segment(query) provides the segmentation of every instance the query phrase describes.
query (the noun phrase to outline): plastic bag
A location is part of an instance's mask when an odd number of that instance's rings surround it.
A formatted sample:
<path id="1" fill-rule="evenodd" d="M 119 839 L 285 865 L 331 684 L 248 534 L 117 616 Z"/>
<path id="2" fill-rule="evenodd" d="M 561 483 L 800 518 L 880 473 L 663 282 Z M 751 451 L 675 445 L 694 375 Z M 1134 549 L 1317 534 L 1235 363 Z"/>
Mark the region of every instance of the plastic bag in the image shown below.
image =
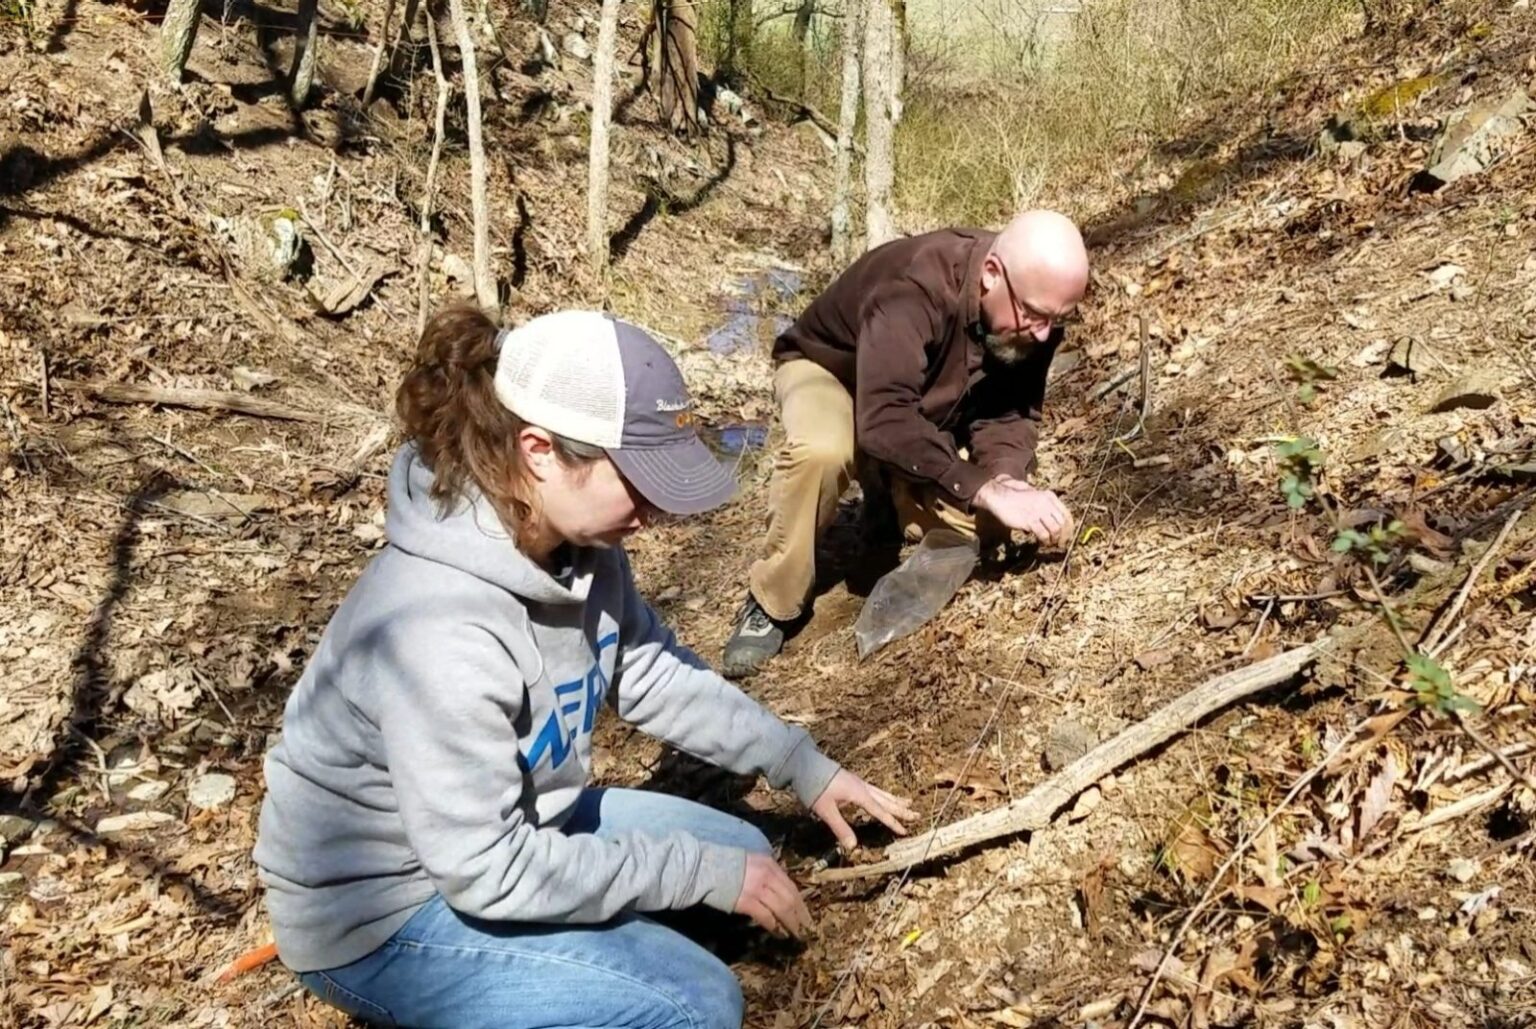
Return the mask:
<path id="1" fill-rule="evenodd" d="M 920 544 L 900 566 L 883 576 L 874 586 L 861 611 L 854 628 L 859 658 L 863 659 L 891 641 L 911 633 L 928 621 L 946 605 L 970 575 L 978 560 L 978 548 L 975 542 L 950 529 L 936 529 L 927 533 Z"/>

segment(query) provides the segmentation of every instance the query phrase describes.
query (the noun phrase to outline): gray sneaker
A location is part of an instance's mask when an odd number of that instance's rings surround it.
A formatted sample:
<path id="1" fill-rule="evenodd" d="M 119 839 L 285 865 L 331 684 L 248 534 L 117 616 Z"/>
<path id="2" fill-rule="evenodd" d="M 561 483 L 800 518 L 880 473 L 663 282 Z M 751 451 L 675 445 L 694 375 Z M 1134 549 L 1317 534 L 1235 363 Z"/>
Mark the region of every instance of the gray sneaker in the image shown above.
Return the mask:
<path id="1" fill-rule="evenodd" d="M 769 616 L 750 594 L 738 614 L 735 629 L 725 645 L 722 660 L 722 674 L 730 678 L 742 678 L 756 673 L 769 660 L 782 650 L 786 636 L 785 628 Z"/>

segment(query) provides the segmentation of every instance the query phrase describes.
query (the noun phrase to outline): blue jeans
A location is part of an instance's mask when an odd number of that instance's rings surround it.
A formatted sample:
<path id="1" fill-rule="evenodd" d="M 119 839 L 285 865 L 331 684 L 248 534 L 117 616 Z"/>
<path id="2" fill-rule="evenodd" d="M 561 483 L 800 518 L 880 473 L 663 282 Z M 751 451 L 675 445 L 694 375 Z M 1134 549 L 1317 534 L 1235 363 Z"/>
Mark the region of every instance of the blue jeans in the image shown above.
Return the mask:
<path id="1" fill-rule="evenodd" d="M 739 1029 L 743 1016 L 743 997 L 736 977 L 723 962 L 684 935 L 640 914 L 628 914 L 594 926 L 482 921 L 455 913 L 439 896 L 430 901 L 381 947 L 353 964 L 299 976 L 304 985 L 323 1000 L 366 1022 L 386 1026 L 518 1029 L 565 1027 L 645 1027 L 649 1029 Z M 638 831 L 658 836 L 682 831 L 714 843 L 770 854 L 770 844 L 760 831 L 744 821 L 689 800 L 651 792 L 612 788 L 585 790 L 563 831 L 607 835 Z"/>

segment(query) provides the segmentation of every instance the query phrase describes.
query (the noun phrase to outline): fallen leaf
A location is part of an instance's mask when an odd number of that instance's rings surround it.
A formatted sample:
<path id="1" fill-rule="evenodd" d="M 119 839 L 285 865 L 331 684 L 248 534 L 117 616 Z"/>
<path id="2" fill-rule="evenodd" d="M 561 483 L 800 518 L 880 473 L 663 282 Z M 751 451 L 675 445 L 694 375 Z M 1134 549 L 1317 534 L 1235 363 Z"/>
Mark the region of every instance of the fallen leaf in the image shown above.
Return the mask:
<path id="1" fill-rule="evenodd" d="M 1363 842 L 1377 826 L 1390 807 L 1394 787 L 1400 775 L 1395 752 L 1388 748 L 1383 768 L 1372 780 L 1364 792 L 1360 811 L 1358 837 Z"/>
<path id="2" fill-rule="evenodd" d="M 974 765 L 962 776 L 963 764 L 955 764 L 934 775 L 934 784 L 941 787 L 956 787 L 976 796 L 1000 796 L 1007 794 L 1007 786 L 995 772 Z"/>
<path id="3" fill-rule="evenodd" d="M 395 269 L 381 259 L 376 259 L 363 266 L 356 273 L 336 283 L 324 294 L 320 294 L 311 289 L 311 295 L 326 315 L 339 318 L 349 313 L 368 299 L 377 285 Z"/>
<path id="4" fill-rule="evenodd" d="M 1217 864 L 1218 852 L 1206 832 L 1205 823 L 1209 818 L 1209 807 L 1201 800 L 1185 809 L 1175 820 L 1163 849 L 1163 862 L 1170 872 L 1187 882 L 1204 881 L 1213 875 Z"/>
<path id="5" fill-rule="evenodd" d="M 1173 660 L 1174 656 L 1172 649 L 1161 649 L 1141 652 L 1134 657 L 1136 663 L 1142 670 L 1147 671 L 1168 663 Z"/>

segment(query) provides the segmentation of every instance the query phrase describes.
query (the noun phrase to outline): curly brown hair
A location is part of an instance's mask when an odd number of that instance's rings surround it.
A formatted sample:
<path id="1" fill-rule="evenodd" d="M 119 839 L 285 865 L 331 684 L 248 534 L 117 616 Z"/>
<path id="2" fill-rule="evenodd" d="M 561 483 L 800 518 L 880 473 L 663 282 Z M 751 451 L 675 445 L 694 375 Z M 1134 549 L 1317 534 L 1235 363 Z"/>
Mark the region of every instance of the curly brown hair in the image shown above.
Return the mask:
<path id="1" fill-rule="evenodd" d="M 494 377 L 500 346 L 498 326 L 480 309 L 470 304 L 457 304 L 440 311 L 426 324 L 415 357 L 396 394 L 396 409 L 406 435 L 434 476 L 430 494 L 444 513 L 471 499 L 473 489 L 485 496 L 509 533 L 516 537 L 533 514 L 527 473 L 517 439 L 528 423 L 505 406 L 495 394 Z M 556 456 L 568 466 L 579 467 L 604 457 L 603 449 L 552 434 Z"/>

